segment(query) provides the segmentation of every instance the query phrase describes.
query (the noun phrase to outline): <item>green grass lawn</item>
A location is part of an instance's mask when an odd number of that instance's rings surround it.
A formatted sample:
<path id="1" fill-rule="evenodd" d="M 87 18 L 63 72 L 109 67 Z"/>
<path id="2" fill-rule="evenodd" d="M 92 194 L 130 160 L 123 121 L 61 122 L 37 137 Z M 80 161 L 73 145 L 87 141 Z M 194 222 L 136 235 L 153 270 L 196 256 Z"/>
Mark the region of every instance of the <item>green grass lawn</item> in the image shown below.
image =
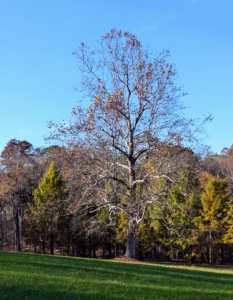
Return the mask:
<path id="1" fill-rule="evenodd" d="M 149 299 L 184 299 L 197 300 L 216 299 L 233 300 L 233 271 L 231 268 L 178 266 L 166 264 L 151 264 L 129 263 L 92 259 L 86 259 L 69 257 L 47 256 L 22 253 L 14 253 L 0 252 L 0 299 L 18 299 L 22 300 L 31 299 L 41 300 L 64 299 L 120 299 L 124 300 Z"/>

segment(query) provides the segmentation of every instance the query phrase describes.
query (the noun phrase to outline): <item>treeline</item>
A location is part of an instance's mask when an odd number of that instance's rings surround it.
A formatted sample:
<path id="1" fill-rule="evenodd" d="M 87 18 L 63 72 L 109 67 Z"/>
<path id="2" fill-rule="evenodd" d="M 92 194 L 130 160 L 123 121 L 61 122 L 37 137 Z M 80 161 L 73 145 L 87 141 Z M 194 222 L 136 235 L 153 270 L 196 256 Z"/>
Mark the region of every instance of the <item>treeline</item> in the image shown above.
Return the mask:
<path id="1" fill-rule="evenodd" d="M 0 183 L 0 250 L 33 251 L 43 253 L 71 255 L 90 257 L 115 257 L 126 253 L 127 240 L 129 236 L 129 219 L 125 210 L 129 205 L 127 196 L 119 183 L 108 177 L 99 184 L 92 174 L 94 169 L 99 170 L 98 162 L 89 160 L 88 149 L 76 146 L 75 147 L 53 146 L 43 149 L 36 149 L 27 141 L 10 140 L 1 154 Z M 166 167 L 176 164 L 176 171 L 167 176 L 154 178 L 144 182 L 138 182 L 136 186 L 137 199 L 141 201 L 141 205 L 146 202 L 146 197 L 154 197 L 154 201 L 148 202 L 141 220 L 135 226 L 136 246 L 136 257 L 140 259 L 152 259 L 169 260 L 186 259 L 192 262 L 197 261 L 212 263 L 222 263 L 232 261 L 233 248 L 233 149 L 224 149 L 221 155 L 210 155 L 203 159 L 194 154 L 190 149 L 172 145 L 164 144 L 160 149 L 160 156 L 167 156 Z M 152 172 L 159 165 L 152 159 L 146 164 L 146 169 Z M 120 200 L 123 210 L 113 210 Z"/>

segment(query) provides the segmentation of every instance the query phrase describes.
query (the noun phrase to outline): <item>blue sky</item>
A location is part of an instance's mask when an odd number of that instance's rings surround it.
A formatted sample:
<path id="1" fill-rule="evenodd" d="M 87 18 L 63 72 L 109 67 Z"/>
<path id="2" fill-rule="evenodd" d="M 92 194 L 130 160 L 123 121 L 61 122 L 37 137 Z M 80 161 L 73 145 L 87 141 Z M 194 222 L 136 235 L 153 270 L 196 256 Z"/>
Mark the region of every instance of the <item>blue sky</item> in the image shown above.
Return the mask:
<path id="1" fill-rule="evenodd" d="M 183 98 L 184 104 L 188 106 L 187 115 L 201 118 L 209 113 L 213 114 L 214 120 L 206 126 L 206 132 L 208 136 L 205 141 L 215 153 L 219 153 L 223 147 L 230 147 L 233 143 L 233 0 L 227 0 L 116 0 L 83 1 L 79 0 L 19 0 L 0 0 L 0 7 L 0 152 L 11 138 L 27 140 L 37 147 L 46 145 L 42 136 L 48 134 L 47 121 L 68 120 L 71 116 L 70 112 L 80 98 L 78 92 L 73 88 L 79 84 L 79 73 L 76 60 L 72 55 L 72 51 L 77 48 L 82 41 L 93 47 L 99 38 L 113 28 L 126 30 L 137 35 L 142 44 L 147 44 L 153 53 L 160 53 L 162 49 L 169 48 L 171 53 L 169 61 L 175 64 L 179 75 L 177 82 L 188 95 Z"/>

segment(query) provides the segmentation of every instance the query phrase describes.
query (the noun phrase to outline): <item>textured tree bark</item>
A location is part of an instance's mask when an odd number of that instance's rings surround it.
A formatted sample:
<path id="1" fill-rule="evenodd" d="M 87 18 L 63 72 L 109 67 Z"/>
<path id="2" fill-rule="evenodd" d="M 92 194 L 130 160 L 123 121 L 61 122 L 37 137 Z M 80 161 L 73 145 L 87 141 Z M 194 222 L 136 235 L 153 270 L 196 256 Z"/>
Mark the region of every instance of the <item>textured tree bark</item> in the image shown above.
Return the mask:
<path id="1" fill-rule="evenodd" d="M 135 258 L 136 256 L 136 228 L 135 223 L 132 219 L 130 222 L 129 220 L 128 234 L 127 241 L 126 252 L 125 256 L 129 258 Z"/>
<path id="2" fill-rule="evenodd" d="M 128 224 L 128 234 L 127 241 L 126 252 L 125 256 L 129 258 L 135 258 L 136 254 L 136 223 L 134 219 L 133 218 L 135 211 L 136 195 L 135 174 L 135 159 L 133 158 L 134 148 L 133 140 L 132 135 L 132 133 L 129 129 L 130 133 L 130 152 L 128 160 L 129 172 L 129 176 L 130 196 L 130 201 L 129 214 L 131 217 Z"/>

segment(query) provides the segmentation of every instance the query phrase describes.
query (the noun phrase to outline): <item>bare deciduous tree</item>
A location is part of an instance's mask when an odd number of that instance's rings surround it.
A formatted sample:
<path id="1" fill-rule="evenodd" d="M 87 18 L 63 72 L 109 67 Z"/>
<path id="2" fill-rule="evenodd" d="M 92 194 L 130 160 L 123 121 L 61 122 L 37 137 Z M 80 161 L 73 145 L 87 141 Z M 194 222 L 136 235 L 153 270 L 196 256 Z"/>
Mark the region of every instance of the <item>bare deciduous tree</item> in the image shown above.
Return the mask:
<path id="1" fill-rule="evenodd" d="M 31 199 L 32 195 L 33 185 L 35 185 L 35 161 L 33 157 L 35 153 L 33 147 L 29 142 L 25 141 L 21 141 L 13 139 L 8 142 L 6 146 L 2 152 L 0 157 L 1 167 L 0 179 L 1 185 L 1 199 L 5 201 L 4 209 L 8 211 L 13 213 L 12 218 L 13 216 L 15 227 L 16 247 L 17 251 L 21 251 L 20 224 L 20 219 L 22 216 L 23 204 Z"/>
<path id="2" fill-rule="evenodd" d="M 179 165 L 184 162 L 178 159 L 177 152 L 182 151 L 183 146 L 190 146 L 194 139 L 194 134 L 201 130 L 202 126 L 196 126 L 196 120 L 186 119 L 183 114 L 184 107 L 179 98 L 184 95 L 175 83 L 177 72 L 173 65 L 168 62 L 169 51 L 164 51 L 156 57 L 143 48 L 141 44 L 133 34 L 112 29 L 109 33 L 102 37 L 96 50 L 92 51 L 83 43 L 74 54 L 77 59 L 82 76 L 81 85 L 84 98 L 89 99 L 91 103 L 87 109 L 81 104 L 74 108 L 72 114 L 74 118 L 69 124 L 61 123 L 55 125 L 52 121 L 49 126 L 57 128 L 48 138 L 67 142 L 68 147 L 80 147 L 82 155 L 78 161 L 85 171 L 80 178 L 82 185 L 82 195 L 76 202 L 77 212 L 84 204 L 90 209 L 92 203 L 96 209 L 108 205 L 111 217 L 123 211 L 128 219 L 128 235 L 126 257 L 135 258 L 135 238 L 137 226 L 143 218 L 148 205 L 158 200 L 159 195 L 166 190 L 165 185 L 155 188 L 157 179 L 164 177 L 172 181 Z M 107 182 L 112 182 L 111 192 L 106 188 Z"/>

